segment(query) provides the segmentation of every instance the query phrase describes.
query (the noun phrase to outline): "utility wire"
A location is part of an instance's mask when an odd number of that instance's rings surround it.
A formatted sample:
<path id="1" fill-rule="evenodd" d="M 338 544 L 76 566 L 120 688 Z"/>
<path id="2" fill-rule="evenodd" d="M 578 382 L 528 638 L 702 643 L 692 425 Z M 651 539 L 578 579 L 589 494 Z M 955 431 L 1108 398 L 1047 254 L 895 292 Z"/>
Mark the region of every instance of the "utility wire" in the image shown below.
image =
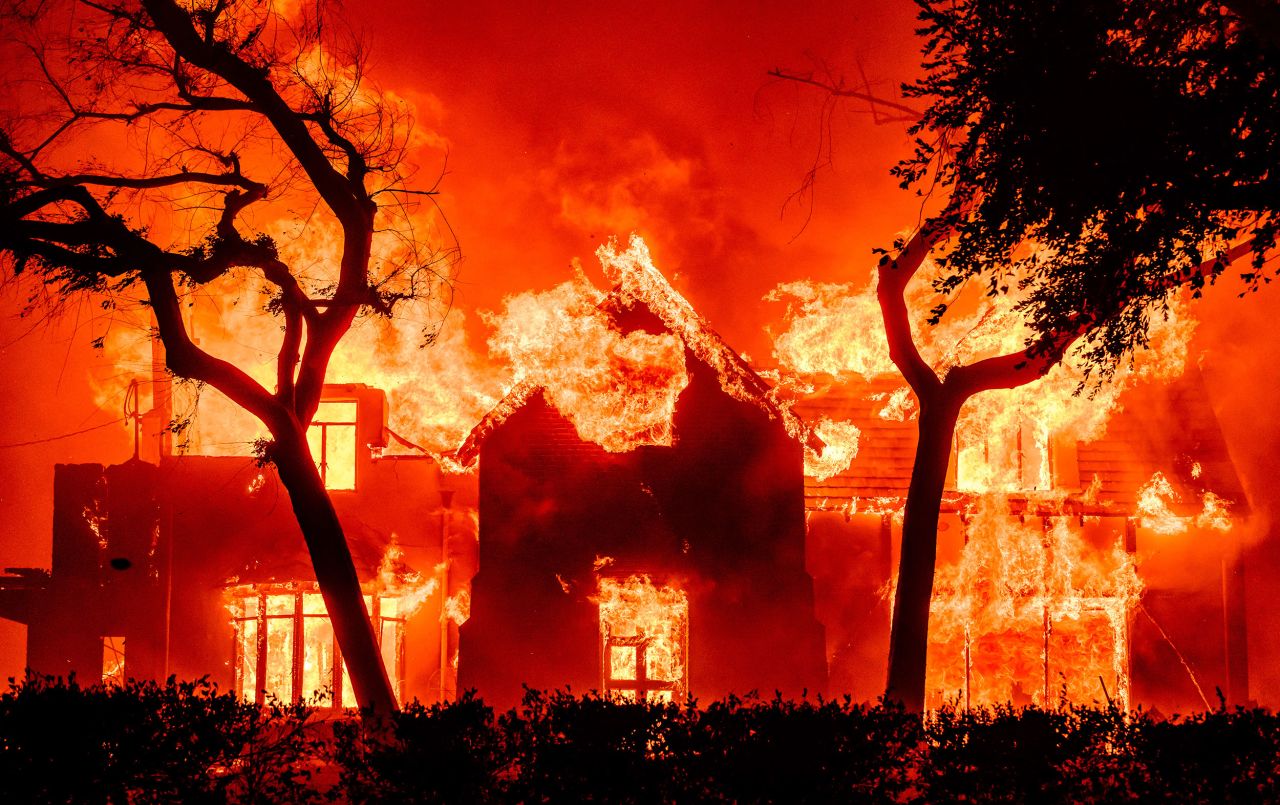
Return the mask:
<path id="1" fill-rule="evenodd" d="M 76 436 L 110 426 L 118 426 L 122 422 L 119 420 L 113 420 L 108 422 L 73 432 L 50 437 L 23 442 L 4 444 L 0 444 L 0 449 L 16 448 L 52 442 Z"/>

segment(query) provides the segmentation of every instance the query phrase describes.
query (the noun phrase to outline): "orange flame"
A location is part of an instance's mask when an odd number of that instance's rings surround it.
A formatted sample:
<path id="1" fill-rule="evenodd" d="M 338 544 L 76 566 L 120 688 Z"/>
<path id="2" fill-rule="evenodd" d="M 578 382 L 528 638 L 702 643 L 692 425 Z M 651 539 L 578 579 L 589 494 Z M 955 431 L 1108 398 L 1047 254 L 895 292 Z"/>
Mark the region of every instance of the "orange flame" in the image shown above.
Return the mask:
<path id="1" fill-rule="evenodd" d="M 977 501 L 968 523 L 966 543 L 957 562 L 939 568 L 931 612 L 931 639 L 927 688 L 932 707 L 960 698 L 962 704 L 1033 703 L 1048 707 L 1062 694 L 1076 701 L 1113 699 L 1124 706 L 1128 699 L 1127 623 L 1129 614 L 1139 601 L 1142 589 L 1134 560 L 1119 540 L 1103 550 L 1088 544 L 1074 517 L 1060 516 L 1023 522 L 1012 516 L 1002 495 L 985 495 Z"/>
<path id="2" fill-rule="evenodd" d="M 644 445 L 670 445 L 673 441 L 672 418 L 678 396 L 688 384 L 683 347 L 675 335 L 638 332 L 623 334 L 600 306 L 604 298 L 579 271 L 577 278 L 544 293 L 529 292 L 506 298 L 503 312 L 485 318 L 496 331 L 489 341 L 491 351 L 513 364 L 517 381 L 540 387 L 547 400 L 573 423 L 579 436 L 616 453 Z"/>
<path id="3" fill-rule="evenodd" d="M 647 700 L 682 701 L 687 693 L 688 599 L 683 590 L 668 586 L 658 587 L 646 575 L 634 575 L 624 579 L 605 577 L 600 579 L 598 594 L 593 599 L 599 606 L 602 661 L 606 689 L 623 698 L 634 700 L 642 693 Z"/>

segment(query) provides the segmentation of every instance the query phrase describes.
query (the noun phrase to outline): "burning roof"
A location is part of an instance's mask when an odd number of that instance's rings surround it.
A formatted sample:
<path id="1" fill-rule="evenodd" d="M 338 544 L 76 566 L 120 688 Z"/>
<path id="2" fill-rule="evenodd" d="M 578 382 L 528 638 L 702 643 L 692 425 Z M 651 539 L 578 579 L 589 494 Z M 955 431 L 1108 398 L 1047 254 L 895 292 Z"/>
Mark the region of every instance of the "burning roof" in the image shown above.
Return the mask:
<path id="1" fill-rule="evenodd" d="M 1178 516 L 1196 516 L 1206 496 L 1233 502 L 1233 515 L 1248 514 L 1244 491 L 1230 458 L 1200 374 L 1192 365 L 1178 379 L 1134 387 L 1123 397 L 1100 436 L 1079 440 L 1069 437 L 1057 443 L 1061 454 L 1048 459 L 1059 465 L 1055 488 L 1068 493 L 1067 502 L 1089 511 L 1134 511 L 1154 472 L 1169 480 L 1171 496 L 1185 504 Z M 863 434 L 862 446 L 849 468 L 829 478 L 806 478 L 806 500 L 810 509 L 853 511 L 870 503 L 905 500 L 909 485 L 917 438 L 910 397 L 903 406 L 893 396 L 902 386 L 900 378 L 883 375 L 861 383 L 853 382 L 817 393 L 795 404 L 800 414 L 814 418 L 825 417 L 852 422 Z M 947 508 L 957 508 L 968 495 L 953 491 L 948 495 Z M 955 491 L 957 483 L 952 476 L 947 487 Z"/>
<path id="2" fill-rule="evenodd" d="M 650 319 L 648 326 L 675 337 L 690 354 L 715 372 L 721 389 L 731 397 L 758 407 L 772 419 L 780 421 L 787 432 L 810 451 L 820 453 L 824 444 L 810 427 L 788 407 L 781 404 L 774 397 L 772 387 L 752 369 L 745 359 L 729 346 L 673 287 L 655 266 L 643 240 L 633 235 L 625 251 L 620 251 L 613 242 L 596 250 L 607 277 L 614 285 L 614 289 L 599 300 L 595 308 L 609 318 L 615 331 L 619 331 L 622 320 Z M 537 394 L 557 391 L 523 378 L 506 395 L 472 430 L 452 457 L 461 468 L 470 469 L 478 458 L 480 446 L 488 435 Z"/>

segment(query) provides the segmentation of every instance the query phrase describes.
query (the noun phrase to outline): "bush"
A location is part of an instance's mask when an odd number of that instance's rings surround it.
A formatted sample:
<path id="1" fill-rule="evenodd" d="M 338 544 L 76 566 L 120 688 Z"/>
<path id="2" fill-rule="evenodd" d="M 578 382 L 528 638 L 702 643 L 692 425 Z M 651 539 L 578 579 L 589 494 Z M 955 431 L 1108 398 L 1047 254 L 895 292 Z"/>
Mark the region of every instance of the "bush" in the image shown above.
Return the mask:
<path id="1" fill-rule="evenodd" d="M 527 691 L 522 706 L 498 715 L 472 693 L 444 705 L 411 704 L 387 720 L 371 721 L 332 711 L 326 719 L 305 705 L 257 707 L 220 692 L 208 682 L 130 683 L 121 688 L 81 688 L 73 682 L 35 678 L 0 696 L 0 802 L 396 802 L 890 802 L 989 801 L 993 802 L 1280 801 L 1280 720 L 1266 710 L 1222 710 L 1169 720 L 1105 707 L 943 709 L 922 720 L 896 708 L 841 700 L 726 699 L 706 705 L 620 702 L 593 694 Z"/>
<path id="2" fill-rule="evenodd" d="M 140 803 L 254 801 L 306 802 L 318 799 L 310 781 L 317 768 L 319 739 L 308 708 L 300 705 L 262 708 L 221 692 L 207 680 L 179 683 L 171 679 L 162 686 L 154 682 L 130 681 L 122 687 L 80 687 L 75 681 L 36 676 L 0 695 L 0 802 Z"/>
<path id="3" fill-rule="evenodd" d="M 499 777 L 508 763 L 504 736 L 496 724 L 492 709 L 475 697 L 474 692 L 467 692 L 456 702 L 426 706 L 414 700 L 394 716 L 390 725 L 353 719 L 335 722 L 332 758 L 339 771 L 340 788 L 350 801 L 371 803 L 486 802 L 497 799 Z"/>

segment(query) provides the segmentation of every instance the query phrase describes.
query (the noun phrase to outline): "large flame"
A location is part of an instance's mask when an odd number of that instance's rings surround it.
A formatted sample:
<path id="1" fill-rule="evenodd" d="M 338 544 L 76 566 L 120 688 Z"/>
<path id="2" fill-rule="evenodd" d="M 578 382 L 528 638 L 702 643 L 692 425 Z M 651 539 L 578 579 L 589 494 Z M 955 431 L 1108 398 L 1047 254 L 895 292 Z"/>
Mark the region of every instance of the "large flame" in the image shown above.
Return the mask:
<path id="1" fill-rule="evenodd" d="M 489 342 L 492 353 L 506 359 L 514 367 L 516 380 L 541 388 L 546 399 L 573 423 L 579 436 L 617 453 L 645 444 L 670 445 L 673 441 L 672 419 L 677 399 L 688 383 L 682 343 L 672 334 L 622 333 L 609 314 L 600 308 L 604 298 L 580 272 L 575 279 L 542 293 L 529 292 L 506 298 L 503 312 L 486 318 L 495 331 Z"/>
<path id="2" fill-rule="evenodd" d="M 1123 706 L 1128 698 L 1127 622 L 1132 609 L 1138 604 L 1142 589 L 1133 556 L 1125 551 L 1121 536 L 1105 547 L 1087 542 L 1077 518 L 1063 514 L 1023 520 L 1012 516 L 1003 495 L 980 497 L 971 512 L 959 561 L 938 568 L 930 622 L 931 640 L 927 688 L 932 706 L 959 699 L 961 704 L 1032 703 L 1050 707 L 1063 695 L 1074 701 L 1116 701 Z"/>
<path id="3" fill-rule="evenodd" d="M 1211 491 L 1205 492 L 1201 498 L 1201 511 L 1195 516 L 1176 514 L 1173 507 L 1181 502 L 1181 497 L 1164 474 L 1158 471 L 1138 490 L 1137 509 L 1140 525 L 1156 534 L 1166 536 L 1186 533 L 1192 526 L 1205 530 L 1224 532 L 1230 531 L 1233 525 L 1230 510 L 1231 502 L 1223 499 Z"/>

